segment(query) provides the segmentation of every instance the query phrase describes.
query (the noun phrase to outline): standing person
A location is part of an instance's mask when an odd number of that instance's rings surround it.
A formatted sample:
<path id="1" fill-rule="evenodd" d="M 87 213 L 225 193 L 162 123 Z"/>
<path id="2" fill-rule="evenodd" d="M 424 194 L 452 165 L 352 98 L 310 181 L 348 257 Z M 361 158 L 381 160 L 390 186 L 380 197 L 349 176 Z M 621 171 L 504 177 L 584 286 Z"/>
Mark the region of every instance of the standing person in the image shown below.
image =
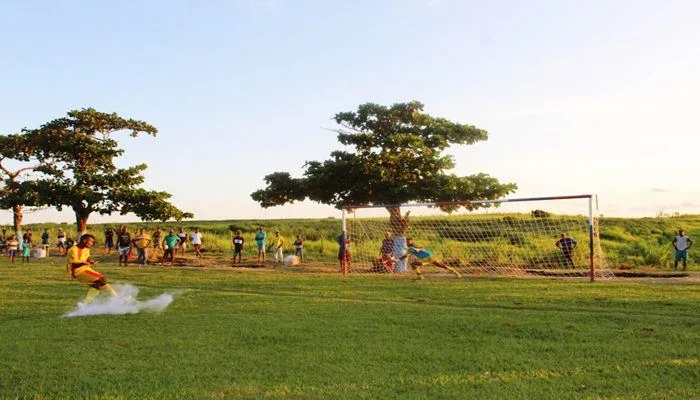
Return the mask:
<path id="1" fill-rule="evenodd" d="M 423 278 L 422 272 L 420 268 L 426 265 L 430 264 L 449 271 L 453 273 L 457 279 L 462 275 L 455 269 L 442 262 L 433 259 L 431 252 L 427 250 L 422 246 L 416 246 L 411 238 L 407 238 L 407 253 L 401 258 L 405 258 L 411 256 L 417 259 L 409 263 L 417 275 L 416 280 L 422 280 Z"/>
<path id="2" fill-rule="evenodd" d="M 685 235 L 685 231 L 682 229 L 678 229 L 678 235 L 673 239 L 672 243 L 675 249 L 675 253 L 674 270 L 676 270 L 678 266 L 679 261 L 682 261 L 684 272 L 687 268 L 688 254 L 688 249 L 692 246 L 694 242 L 690 237 Z"/>
<path id="3" fill-rule="evenodd" d="M 119 255 L 119 265 L 120 267 L 123 259 L 124 266 L 128 266 L 128 260 L 131 249 L 132 242 L 131 235 L 128 231 L 127 225 L 121 225 L 120 230 L 118 234 L 117 241 L 117 248 Z"/>
<path id="4" fill-rule="evenodd" d="M 304 246 L 301 234 L 299 232 L 296 236 L 296 240 L 294 241 L 295 255 L 298 257 L 300 262 L 303 262 L 303 250 Z"/>
<path id="5" fill-rule="evenodd" d="M 159 227 L 158 227 L 152 236 L 153 240 L 153 248 L 156 249 L 160 249 L 162 244 L 161 240 L 162 234 L 161 228 Z"/>
<path id="6" fill-rule="evenodd" d="M 181 254 L 183 257 L 187 246 L 188 236 L 187 232 L 184 229 L 184 227 L 181 227 L 179 233 L 178 232 L 179 241 L 179 245 L 178 245 L 181 251 Z"/>
<path id="7" fill-rule="evenodd" d="M 112 227 L 107 227 L 104 232 L 105 240 L 104 245 L 105 243 L 105 249 L 108 255 L 109 254 L 110 254 L 114 246 L 114 231 Z"/>
<path id="8" fill-rule="evenodd" d="M 3 228 L 0 234 L 0 255 L 5 253 L 7 250 L 6 243 L 8 238 L 7 238 L 6 234 L 7 230 Z"/>
<path id="9" fill-rule="evenodd" d="M 48 229 L 44 229 L 44 231 L 41 236 L 42 244 L 43 246 L 47 246 L 50 245 L 50 233 L 49 235 Z"/>
<path id="10" fill-rule="evenodd" d="M 96 296 L 104 289 L 116 298 L 117 294 L 114 290 L 107 282 L 104 275 L 90 268 L 96 264 L 90 257 L 90 248 L 94 245 L 95 239 L 93 235 L 89 234 L 83 234 L 76 246 L 71 247 L 67 253 L 67 271 L 72 278 L 90 287 L 86 296 L 83 301 L 79 306 L 83 307 L 93 301 Z"/>
<path id="11" fill-rule="evenodd" d="M 259 225 L 258 230 L 255 236 L 255 240 L 257 245 L 258 255 L 258 263 L 265 263 L 265 247 L 266 233 L 263 227 Z"/>
<path id="12" fill-rule="evenodd" d="M 395 265 L 396 261 L 398 261 L 395 255 L 395 247 L 392 233 L 389 231 L 385 232 L 385 237 L 382 242 L 382 246 L 380 250 L 380 258 L 383 265 L 386 270 L 385 272 L 394 272 Z"/>
<path id="13" fill-rule="evenodd" d="M 59 253 L 59 255 L 65 255 L 66 253 L 66 235 L 61 228 L 58 229 L 57 238 L 57 246 Z"/>
<path id="14" fill-rule="evenodd" d="M 280 262 L 280 263 L 284 262 L 283 252 L 283 248 L 285 241 L 283 236 L 281 236 L 279 231 L 275 231 L 274 236 L 275 234 L 275 251 L 274 258 L 275 262 Z"/>
<path id="15" fill-rule="evenodd" d="M 28 262 L 29 262 L 31 254 L 31 242 L 28 241 L 28 238 L 25 238 L 24 242 L 21 244 L 21 248 L 22 258 L 23 263 Z"/>
<path id="16" fill-rule="evenodd" d="M 15 235 L 10 235 L 6 242 L 6 244 L 8 252 L 10 264 L 14 264 L 14 262 L 16 255 L 17 255 L 20 244 Z"/>
<path id="17" fill-rule="evenodd" d="M 242 253 L 244 242 L 244 238 L 243 238 L 241 230 L 238 230 L 232 241 L 233 245 L 233 260 L 234 264 L 236 261 L 236 257 L 238 257 L 238 262 L 240 263 L 241 261 Z"/>
<path id="18" fill-rule="evenodd" d="M 339 268 L 339 272 L 346 273 L 348 269 L 351 260 L 349 248 L 350 240 L 345 231 L 342 231 L 337 240 L 339 248 L 338 252 Z"/>
<path id="19" fill-rule="evenodd" d="M 32 235 L 33 235 L 30 228 L 27 228 L 26 232 L 23 235 L 23 242 L 28 241 L 30 244 L 31 246 L 32 240 Z"/>
<path id="20" fill-rule="evenodd" d="M 195 227 L 195 231 L 191 235 L 191 241 L 195 250 L 197 258 L 198 257 L 202 257 L 201 249 L 202 247 L 202 235 L 200 231 L 199 227 Z"/>
<path id="21" fill-rule="evenodd" d="M 144 228 L 141 228 L 138 235 L 132 240 L 132 243 L 137 250 L 137 263 L 140 265 L 146 265 L 148 257 L 148 248 L 152 240 L 150 236 L 146 233 Z"/>
<path id="22" fill-rule="evenodd" d="M 564 258 L 564 268 L 567 268 L 569 264 L 571 268 L 575 268 L 572 254 L 577 245 L 576 240 L 568 237 L 566 232 L 561 233 L 561 238 L 554 244 L 562 251 Z"/>
<path id="23" fill-rule="evenodd" d="M 163 256 L 161 260 L 161 266 L 163 266 L 166 258 L 170 257 L 170 266 L 173 267 L 174 265 L 175 253 L 177 248 L 180 241 L 179 237 L 175 234 L 173 229 L 169 229 L 169 234 L 165 236 L 162 243 L 164 251 Z"/>

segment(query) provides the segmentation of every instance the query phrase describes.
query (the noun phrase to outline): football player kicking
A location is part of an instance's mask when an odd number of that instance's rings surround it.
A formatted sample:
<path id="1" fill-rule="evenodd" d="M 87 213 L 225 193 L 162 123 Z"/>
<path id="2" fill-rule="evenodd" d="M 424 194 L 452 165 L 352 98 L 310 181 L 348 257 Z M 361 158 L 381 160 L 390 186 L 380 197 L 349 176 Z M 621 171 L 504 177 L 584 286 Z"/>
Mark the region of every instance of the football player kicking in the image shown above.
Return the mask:
<path id="1" fill-rule="evenodd" d="M 67 253 L 67 271 L 73 278 L 90 287 L 87 294 L 82 303 L 79 307 L 83 307 L 93 301 L 96 296 L 104 289 L 112 295 L 117 298 L 117 294 L 114 290 L 107 282 L 104 275 L 92 269 L 91 266 L 95 265 L 90 256 L 90 248 L 94 245 L 95 237 L 90 234 L 83 234 L 77 245 L 71 247 Z"/>
<path id="2" fill-rule="evenodd" d="M 457 279 L 462 275 L 455 269 L 442 262 L 432 259 L 432 253 L 431 253 L 423 247 L 415 245 L 411 238 L 407 238 L 407 253 L 400 258 L 404 259 L 410 256 L 414 257 L 416 259 L 409 263 L 417 275 L 416 280 L 423 280 L 423 275 L 420 267 L 431 264 L 443 269 L 447 270 L 453 273 Z"/>

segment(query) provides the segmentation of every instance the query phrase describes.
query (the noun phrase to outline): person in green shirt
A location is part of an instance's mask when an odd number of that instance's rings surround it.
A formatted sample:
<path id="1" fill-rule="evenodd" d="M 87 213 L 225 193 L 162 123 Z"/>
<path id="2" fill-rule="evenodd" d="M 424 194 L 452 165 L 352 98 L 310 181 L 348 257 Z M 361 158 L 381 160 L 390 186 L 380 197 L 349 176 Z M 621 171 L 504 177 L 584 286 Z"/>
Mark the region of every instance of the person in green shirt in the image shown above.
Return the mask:
<path id="1" fill-rule="evenodd" d="M 169 229 L 169 234 L 164 237 L 162 242 L 163 246 L 164 252 L 163 256 L 161 260 L 161 266 L 165 265 L 164 264 L 164 260 L 169 257 L 170 259 L 170 266 L 173 267 L 174 263 L 174 255 L 180 241 L 179 236 L 175 234 L 173 229 Z"/>

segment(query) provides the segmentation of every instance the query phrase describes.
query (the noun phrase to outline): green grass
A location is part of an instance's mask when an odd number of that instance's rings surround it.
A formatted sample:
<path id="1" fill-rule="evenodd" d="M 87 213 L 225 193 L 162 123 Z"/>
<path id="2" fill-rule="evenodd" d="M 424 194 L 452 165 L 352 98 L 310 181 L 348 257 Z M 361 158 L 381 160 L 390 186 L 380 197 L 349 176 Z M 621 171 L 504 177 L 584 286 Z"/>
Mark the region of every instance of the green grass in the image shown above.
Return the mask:
<path id="1" fill-rule="evenodd" d="M 698 312 L 700 293 L 697 276 L 687 282 L 670 281 L 580 283 L 568 281 L 482 278 L 455 280 L 431 274 L 422 282 L 412 282 L 409 276 L 353 276 L 343 279 L 339 274 L 295 273 L 269 267 L 255 270 L 223 268 L 119 268 L 109 262 L 97 268 L 113 282 L 131 283 L 141 288 L 140 298 L 151 298 L 165 292 L 180 291 L 173 304 L 161 314 L 61 318 L 87 290 L 66 278 L 61 258 L 10 267 L 2 257 L 0 264 L 0 393 L 1 399 L 389 399 L 502 399 L 506 398 L 569 399 L 613 398 L 618 399 L 700 399 L 700 320 Z"/>

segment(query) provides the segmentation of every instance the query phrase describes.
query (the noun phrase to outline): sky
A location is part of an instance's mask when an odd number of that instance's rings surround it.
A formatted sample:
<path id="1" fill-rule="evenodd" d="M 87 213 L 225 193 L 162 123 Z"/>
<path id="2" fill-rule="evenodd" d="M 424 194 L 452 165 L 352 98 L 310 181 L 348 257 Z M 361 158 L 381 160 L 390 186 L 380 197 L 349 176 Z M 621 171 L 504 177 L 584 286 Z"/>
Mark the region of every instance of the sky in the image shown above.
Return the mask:
<path id="1" fill-rule="evenodd" d="M 126 151 L 118 165 L 147 164 L 145 188 L 170 192 L 172 203 L 201 220 L 340 217 L 336 208 L 311 202 L 262 209 L 249 195 L 265 186 L 263 176 L 281 170 L 301 178 L 305 161 L 326 160 L 331 152 L 340 148 L 331 117 L 370 101 L 384 105 L 419 100 L 429 114 L 488 130 L 489 140 L 474 145 L 451 147 L 458 176 L 482 172 L 519 187 L 511 198 L 597 193 L 599 212 L 606 216 L 637 217 L 669 213 L 700 214 L 700 183 L 695 156 L 700 146 L 696 109 L 700 99 L 700 2 L 692 0 L 537 1 L 399 0 L 310 1 L 298 0 L 182 1 L 0 0 L 0 133 L 14 133 L 64 116 L 69 110 L 90 107 L 149 122 L 159 129 L 158 137 L 117 137 Z M 25 215 L 25 222 L 75 222 L 71 211 L 42 210 Z M 135 220 L 135 216 L 92 216 L 90 223 Z M 11 213 L 0 210 L 0 224 L 11 224 Z M 578 208 L 566 212 L 586 213 Z"/>

